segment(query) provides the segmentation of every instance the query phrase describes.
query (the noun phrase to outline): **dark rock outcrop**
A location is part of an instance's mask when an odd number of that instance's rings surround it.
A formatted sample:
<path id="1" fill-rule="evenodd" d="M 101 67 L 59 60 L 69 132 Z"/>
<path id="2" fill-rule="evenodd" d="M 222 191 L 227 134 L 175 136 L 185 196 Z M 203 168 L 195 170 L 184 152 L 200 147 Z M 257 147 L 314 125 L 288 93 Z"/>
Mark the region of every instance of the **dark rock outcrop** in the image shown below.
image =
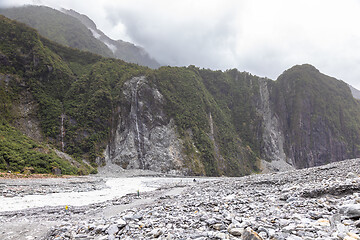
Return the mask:
<path id="1" fill-rule="evenodd" d="M 272 92 L 272 98 L 274 106 L 273 110 L 280 120 L 280 130 L 285 137 L 284 149 L 287 157 L 294 166 L 298 168 L 302 168 L 323 165 L 330 162 L 340 161 L 344 159 L 358 157 L 360 153 L 354 146 L 355 142 L 359 142 L 359 136 L 352 133 L 359 132 L 359 126 L 345 123 L 359 120 L 360 105 L 353 97 L 347 84 L 343 82 L 327 76 L 321 73 L 315 68 L 309 65 L 296 66 L 284 72 L 275 83 Z"/>

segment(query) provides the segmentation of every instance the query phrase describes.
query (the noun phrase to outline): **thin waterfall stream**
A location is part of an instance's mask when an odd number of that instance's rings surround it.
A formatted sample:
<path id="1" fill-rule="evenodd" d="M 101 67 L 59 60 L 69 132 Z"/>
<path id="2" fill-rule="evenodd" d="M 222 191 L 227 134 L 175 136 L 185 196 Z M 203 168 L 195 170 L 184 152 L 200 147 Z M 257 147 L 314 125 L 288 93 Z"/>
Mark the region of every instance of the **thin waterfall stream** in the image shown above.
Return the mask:
<path id="1" fill-rule="evenodd" d="M 61 145 L 63 153 L 64 151 L 64 141 L 65 131 L 64 124 L 65 114 L 61 114 Z"/>
<path id="2" fill-rule="evenodd" d="M 143 156 L 142 151 L 140 134 L 138 116 L 139 109 L 138 96 L 138 87 L 141 80 L 141 78 L 139 78 L 133 91 L 133 96 L 134 102 L 133 100 L 134 109 L 133 107 L 134 115 L 135 124 L 137 141 L 138 149 L 138 156 L 140 164 L 140 168 L 144 168 L 144 165 L 142 161 Z"/>

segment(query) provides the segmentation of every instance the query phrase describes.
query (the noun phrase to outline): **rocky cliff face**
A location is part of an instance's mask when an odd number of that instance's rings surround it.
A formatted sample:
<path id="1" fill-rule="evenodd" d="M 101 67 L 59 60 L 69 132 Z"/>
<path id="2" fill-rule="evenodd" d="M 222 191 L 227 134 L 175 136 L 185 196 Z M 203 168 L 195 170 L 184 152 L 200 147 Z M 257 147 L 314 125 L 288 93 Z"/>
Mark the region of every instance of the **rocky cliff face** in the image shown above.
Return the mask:
<path id="1" fill-rule="evenodd" d="M 41 129 L 39 120 L 37 116 L 38 106 L 32 95 L 27 89 L 26 84 L 23 79 L 15 78 L 11 75 L 4 75 L 0 73 L 0 85 L 4 85 L 6 90 L 10 93 L 12 91 L 7 87 L 10 85 L 17 85 L 18 89 L 19 98 L 11 102 L 10 106 L 10 112 L 13 113 L 13 125 L 23 133 L 27 136 L 37 141 L 43 141 L 43 137 Z"/>
<path id="2" fill-rule="evenodd" d="M 347 85 L 339 81 L 321 74 L 317 69 L 307 65 L 293 67 L 287 71 L 276 81 L 260 78 L 254 79 L 252 85 L 259 88 L 252 97 L 252 102 L 256 105 L 257 113 L 261 120 L 261 131 L 257 141 L 262 142 L 260 150 L 261 170 L 265 172 L 270 171 L 280 171 L 317 166 L 353 157 L 357 157 L 359 153 L 355 145 L 356 137 L 347 134 L 352 131 L 358 132 L 357 125 L 351 126 L 344 124 L 356 115 L 352 116 L 347 113 L 343 106 L 351 106 L 350 109 L 360 110 L 359 105 L 352 97 Z M 185 160 L 187 156 L 183 150 L 185 146 L 178 133 L 178 126 L 170 119 L 165 110 L 169 105 L 154 83 L 150 84 L 146 77 L 135 77 L 124 83 L 122 90 L 122 101 L 114 113 L 111 138 L 105 153 L 105 161 L 114 163 L 128 169 L 133 168 L 147 169 L 165 172 L 182 170 L 186 172 Z M 211 150 L 215 159 L 223 164 L 223 169 L 229 168 L 224 148 L 217 143 L 215 137 L 215 125 L 212 113 L 208 112 L 206 116 L 209 127 L 207 135 L 213 146 Z M 246 138 L 247 132 L 237 132 L 240 140 Z M 192 139 L 190 144 L 198 146 Z M 332 113 L 326 111 L 333 107 Z M 248 144 L 250 150 L 255 147 Z"/>
<path id="3" fill-rule="evenodd" d="M 4 136 L 12 135 L 21 140 L 17 141 L 12 138 L 5 139 L 13 149 L 26 140 L 7 125 L 15 126 L 33 139 L 41 138 L 30 133 L 41 132 L 47 144 L 52 144 L 77 158 L 85 158 L 94 164 L 95 159 L 100 158 L 105 148 L 103 162 L 117 164 L 125 168 L 149 169 L 163 172 L 178 171 L 192 174 L 218 176 L 222 175 L 237 176 L 259 172 L 259 164 L 262 159 L 264 168 L 277 171 L 292 167 L 303 168 L 360 156 L 360 102 L 354 98 L 348 85 L 343 82 L 324 75 L 310 65 L 296 66 L 286 71 L 275 81 L 264 79 L 234 69 L 223 72 L 194 67 L 164 67 L 154 70 L 114 59 L 107 59 L 90 53 L 67 48 L 39 36 L 37 31 L 0 16 L 0 53 L 0 121 Z M 23 167 L 22 157 L 17 156 L 18 151 L 0 149 L 0 167 L 9 171 L 10 162 Z M 39 157 L 31 157 L 31 164 L 37 164 Z M 51 168 L 50 161 L 44 161 L 44 166 Z M 36 145 L 28 144 L 29 148 Z"/>
<path id="4" fill-rule="evenodd" d="M 359 126 L 356 124 L 351 124 L 348 122 L 358 121 L 360 107 L 358 102 L 353 98 L 349 88 L 345 83 L 320 73 L 317 69 L 309 65 L 302 65 L 291 68 L 278 78 L 272 92 L 274 104 L 274 112 L 279 116 L 280 124 L 279 130 L 285 136 L 284 149 L 287 159 L 291 159 L 292 164 L 297 168 L 302 168 L 322 165 L 328 163 L 359 156 L 359 152 L 353 143 L 358 142 L 357 134 L 352 135 L 359 132 Z"/>
<path id="5" fill-rule="evenodd" d="M 117 164 L 126 169 L 137 168 L 165 172 L 172 170 L 180 170 L 182 167 L 183 159 L 181 151 L 182 147 L 181 143 L 176 133 L 176 129 L 173 121 L 167 117 L 163 109 L 165 104 L 164 98 L 157 89 L 151 86 L 145 77 L 135 77 L 125 82 L 123 89 L 123 103 L 118 107 L 114 117 L 115 124 L 113 129 L 113 133 L 105 154 L 105 161 Z"/>
<path id="6" fill-rule="evenodd" d="M 276 113 L 273 110 L 272 103 L 270 100 L 270 95 L 269 91 L 268 84 L 271 80 L 263 79 L 259 80 L 260 103 L 258 107 L 258 113 L 262 116 L 263 122 L 263 132 L 262 139 L 264 143 L 263 148 L 263 153 L 262 155 L 264 159 L 262 162 L 262 171 L 280 171 L 289 170 L 293 168 L 291 160 L 286 155 L 284 151 L 284 146 L 285 138 L 283 132 L 280 127 L 280 120 Z"/>

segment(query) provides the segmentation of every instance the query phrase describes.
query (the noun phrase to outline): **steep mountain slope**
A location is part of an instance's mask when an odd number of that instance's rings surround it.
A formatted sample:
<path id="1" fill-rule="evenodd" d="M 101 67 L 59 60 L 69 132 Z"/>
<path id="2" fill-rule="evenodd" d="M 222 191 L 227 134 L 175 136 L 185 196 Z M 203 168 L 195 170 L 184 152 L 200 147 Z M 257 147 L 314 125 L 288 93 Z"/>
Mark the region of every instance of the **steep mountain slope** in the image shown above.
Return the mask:
<path id="1" fill-rule="evenodd" d="M 343 82 L 322 74 L 312 66 L 308 65 L 296 66 L 284 72 L 275 83 L 272 91 L 274 107 L 275 112 L 279 117 L 281 124 L 281 129 L 285 137 L 284 148 L 287 156 L 295 166 L 299 168 L 315 166 L 348 158 L 359 156 L 360 130 L 360 104 L 358 100 L 354 99 L 348 85 Z"/>
<path id="2" fill-rule="evenodd" d="M 40 34 L 63 45 L 96 53 L 107 57 L 111 57 L 113 56 L 111 51 L 104 43 L 93 37 L 92 33 L 77 19 L 54 9 L 43 6 L 24 6 L 26 7 L 21 7 L 0 9 L 0 14 L 17 21 L 22 22 L 38 30 Z"/>
<path id="3" fill-rule="evenodd" d="M 88 51 L 107 57 L 114 57 L 125 61 L 155 68 L 160 66 L 155 60 L 151 58 L 145 50 L 130 43 L 119 40 L 117 41 L 111 39 L 98 29 L 93 21 L 86 16 L 78 13 L 72 10 L 63 10 L 63 12 L 44 6 L 27 6 L 23 7 L 0 9 L 0 13 L 7 17 L 24 23 L 38 30 L 40 34 L 54 41 L 66 46 Z"/>
<path id="4" fill-rule="evenodd" d="M 281 170 L 293 167 L 302 168 L 359 156 L 360 132 L 360 102 L 352 97 L 350 89 L 345 83 L 322 74 L 310 65 L 296 66 L 284 72 L 276 81 L 251 75 L 234 69 L 223 72 L 190 67 L 162 67 L 156 70 L 65 47 L 40 36 L 35 30 L 0 16 L 0 53 L 0 118 L 5 130 L 11 134 L 11 126 L 15 126 L 29 137 L 51 144 L 78 159 L 85 158 L 94 165 L 112 163 L 128 168 L 139 168 L 167 172 L 215 176 L 223 175 L 236 176 L 259 172 L 264 165 L 273 170 Z M 11 169 L 9 158 L 3 158 L 0 168 Z M 10 142 L 27 140 L 16 140 L 5 133 L 0 138 Z M 14 155 L 16 151 L 6 151 Z M 11 159 L 20 159 L 15 156 Z"/>
<path id="5" fill-rule="evenodd" d="M 131 63 L 135 63 L 143 66 L 147 66 L 151 68 L 157 68 L 161 65 L 152 58 L 149 55 L 144 49 L 131 43 L 120 40 L 114 40 L 105 35 L 102 31 L 98 29 L 95 23 L 88 17 L 73 10 L 68 10 L 62 9 L 63 12 L 80 20 L 92 33 L 94 37 L 102 41 L 113 53 L 114 57 Z"/>
<path id="6" fill-rule="evenodd" d="M 42 173 L 48 173 L 57 168 L 64 174 L 87 173 L 93 169 L 80 161 L 75 161 L 63 154 L 54 154 L 59 151 L 55 151 L 51 146 L 41 143 L 46 137 L 51 142 L 55 141 L 50 138 L 59 132 L 59 114 L 61 110 L 61 100 L 64 89 L 74 78 L 69 72 L 68 67 L 61 64 L 58 57 L 42 45 L 37 32 L 22 24 L 16 23 L 0 15 L 0 29 L 2 33 L 0 37 L 0 101 L 1 105 L 0 116 L 0 168 L 13 171 L 32 171 Z M 48 134 L 42 133 L 45 128 Z"/>

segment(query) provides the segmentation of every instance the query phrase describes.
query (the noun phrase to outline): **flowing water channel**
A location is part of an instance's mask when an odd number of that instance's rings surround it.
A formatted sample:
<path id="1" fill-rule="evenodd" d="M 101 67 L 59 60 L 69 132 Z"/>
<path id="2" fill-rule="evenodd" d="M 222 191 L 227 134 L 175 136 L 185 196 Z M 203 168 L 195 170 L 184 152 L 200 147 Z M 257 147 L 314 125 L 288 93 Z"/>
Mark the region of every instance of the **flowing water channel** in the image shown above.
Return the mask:
<path id="1" fill-rule="evenodd" d="M 163 186 L 170 184 L 184 183 L 193 181 L 189 178 L 167 178 L 145 177 L 136 177 L 132 178 L 106 178 L 106 188 L 100 190 L 96 190 L 83 192 L 68 192 L 54 193 L 43 195 L 26 195 L 22 197 L 18 196 L 14 197 L 8 197 L 0 196 L 0 212 L 9 211 L 21 210 L 40 207 L 53 206 L 82 206 L 90 204 L 103 202 L 124 196 L 127 194 L 140 192 L 151 191 Z"/>

